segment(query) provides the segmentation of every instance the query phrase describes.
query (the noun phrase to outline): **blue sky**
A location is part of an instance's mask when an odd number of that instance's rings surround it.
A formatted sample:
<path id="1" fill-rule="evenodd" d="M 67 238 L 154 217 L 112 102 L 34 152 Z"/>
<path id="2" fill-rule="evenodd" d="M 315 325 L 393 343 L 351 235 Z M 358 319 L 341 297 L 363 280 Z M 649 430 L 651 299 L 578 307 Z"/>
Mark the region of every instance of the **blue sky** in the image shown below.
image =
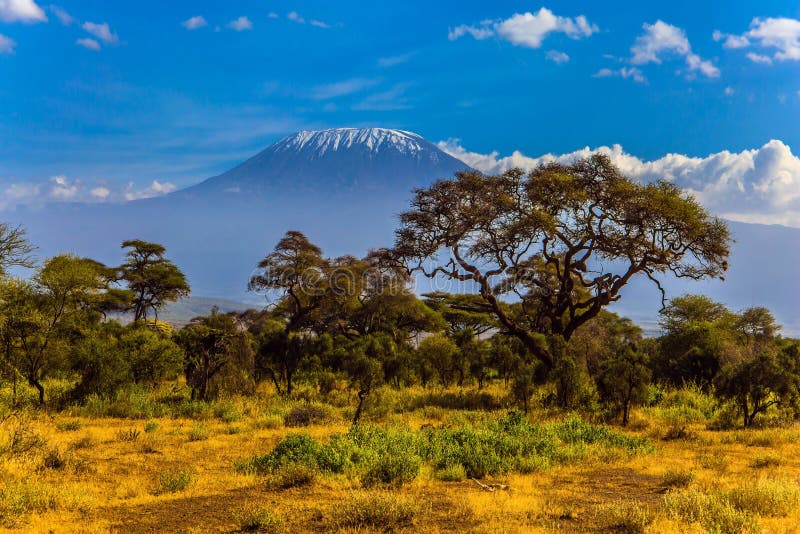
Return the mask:
<path id="1" fill-rule="evenodd" d="M 585 147 L 621 145 L 626 153 L 648 161 L 673 153 L 695 156 L 759 149 L 774 138 L 788 148 L 800 145 L 800 3 L 787 1 L 671 2 L 448 2 L 196 1 L 126 2 L 58 0 L 56 6 L 37 0 L 0 0 L 0 185 L 6 196 L 26 196 L 25 184 L 55 183 L 67 198 L 76 183 L 96 191 L 126 187 L 135 195 L 188 185 L 225 170 L 286 134 L 300 129 L 340 126 L 385 126 L 416 131 L 432 141 L 461 140 L 453 144 L 478 154 L 563 154 Z M 800 199 L 800 170 L 795 174 L 794 159 L 785 164 Z"/>

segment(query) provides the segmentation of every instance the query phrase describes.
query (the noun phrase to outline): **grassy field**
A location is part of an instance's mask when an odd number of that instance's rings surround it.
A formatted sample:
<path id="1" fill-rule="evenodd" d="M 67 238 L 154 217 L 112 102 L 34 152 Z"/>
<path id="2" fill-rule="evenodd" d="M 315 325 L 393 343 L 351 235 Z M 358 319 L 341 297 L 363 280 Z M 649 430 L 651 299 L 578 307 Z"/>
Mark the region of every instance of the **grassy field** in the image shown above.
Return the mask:
<path id="1" fill-rule="evenodd" d="M 85 405 L 45 414 L 29 409 L 5 413 L 0 428 L 0 521 L 5 529 L 29 532 L 370 532 L 374 531 L 443 532 L 800 532 L 800 427 L 712 431 L 716 409 L 709 399 L 694 391 L 670 392 L 658 405 L 637 410 L 629 428 L 602 425 L 586 415 L 539 411 L 526 416 L 508 414 L 504 391 L 383 389 L 373 398 L 363 426 L 351 432 L 348 422 L 354 402 L 344 391 L 326 396 L 325 402 L 282 399 L 262 390 L 258 396 L 194 404 L 175 391 L 162 390 L 159 394 L 121 393 L 114 401 L 92 400 Z"/>

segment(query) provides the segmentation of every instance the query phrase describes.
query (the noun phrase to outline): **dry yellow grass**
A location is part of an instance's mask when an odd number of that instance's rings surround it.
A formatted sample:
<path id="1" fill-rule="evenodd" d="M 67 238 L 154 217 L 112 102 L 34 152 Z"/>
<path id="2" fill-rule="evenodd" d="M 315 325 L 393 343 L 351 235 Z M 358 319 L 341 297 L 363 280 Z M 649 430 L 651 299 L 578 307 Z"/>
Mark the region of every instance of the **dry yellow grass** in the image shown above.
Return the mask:
<path id="1" fill-rule="evenodd" d="M 24 453 L 0 456 L 0 515 L 5 529 L 32 532 L 230 532 L 239 530 L 246 511 L 275 520 L 263 531 L 300 532 L 365 532 L 342 520 L 342 505 L 355 497 L 368 500 L 384 490 L 363 490 L 356 479 L 318 477 L 311 486 L 279 490 L 269 488 L 262 477 L 242 474 L 233 469 L 237 460 L 268 451 L 291 430 L 263 421 L 264 415 L 250 414 L 232 424 L 215 419 L 202 421 L 202 439 L 197 438 L 198 422 L 186 419 L 156 418 L 145 433 L 146 421 L 41 415 L 26 422 L 43 444 Z M 690 440 L 652 440 L 656 448 L 653 454 L 568 466 L 556 466 L 542 473 L 512 474 L 493 481 L 506 487 L 489 492 L 471 479 L 447 483 L 437 480 L 431 467 L 424 466 L 417 480 L 391 493 L 403 499 L 399 511 L 383 503 L 392 530 L 427 532 L 565 532 L 586 530 L 636 532 L 703 532 L 709 525 L 676 514 L 664 505 L 665 496 L 685 493 L 714 496 L 766 481 L 776 487 L 796 488 L 800 480 L 800 444 L 797 430 L 705 431 L 703 424 L 694 424 Z M 749 513 L 748 518 L 766 532 L 800 532 L 800 505 L 788 507 L 786 514 Z M 332 434 L 348 430 L 345 422 L 305 427 L 303 431 L 324 440 Z M 416 413 L 389 416 L 412 427 L 438 422 Z M 56 450 L 58 457 L 51 457 L 47 468 L 44 460 Z M 764 462 L 763 458 L 780 458 L 779 462 Z"/>

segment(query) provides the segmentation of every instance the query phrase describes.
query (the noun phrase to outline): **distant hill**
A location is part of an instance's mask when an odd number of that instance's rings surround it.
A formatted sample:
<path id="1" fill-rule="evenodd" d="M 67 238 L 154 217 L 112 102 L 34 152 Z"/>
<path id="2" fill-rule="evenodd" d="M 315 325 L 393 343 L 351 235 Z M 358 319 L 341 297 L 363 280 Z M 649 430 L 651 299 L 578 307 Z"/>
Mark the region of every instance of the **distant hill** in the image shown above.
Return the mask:
<path id="1" fill-rule="evenodd" d="M 198 296 L 184 299 L 176 303 L 171 303 L 164 308 L 159 314 L 159 319 L 178 327 L 184 326 L 193 318 L 210 314 L 211 310 L 216 307 L 223 313 L 243 311 L 252 308 L 259 307 L 256 305 L 222 299 L 203 297 Z"/>

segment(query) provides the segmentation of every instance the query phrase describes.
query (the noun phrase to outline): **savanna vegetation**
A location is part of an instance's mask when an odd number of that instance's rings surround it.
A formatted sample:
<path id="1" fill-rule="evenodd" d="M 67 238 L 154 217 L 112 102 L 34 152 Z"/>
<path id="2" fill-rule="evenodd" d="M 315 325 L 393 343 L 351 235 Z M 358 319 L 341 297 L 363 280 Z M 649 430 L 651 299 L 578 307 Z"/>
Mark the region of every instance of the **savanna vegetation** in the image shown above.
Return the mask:
<path id="1" fill-rule="evenodd" d="M 642 185 L 623 176 L 602 155 L 570 165 L 548 164 L 526 174 L 514 169 L 496 177 L 467 171 L 417 191 L 409 211 L 401 214 L 395 245 L 359 256 L 329 257 L 300 231 L 290 231 L 261 260 L 247 286 L 265 296 L 268 307 L 233 313 L 212 312 L 178 329 L 157 319 L 165 305 L 189 295 L 189 283 L 161 245 L 140 240 L 124 241 L 118 267 L 70 254 L 36 261 L 23 229 L 0 224 L 0 525 L 30 532 L 172 531 L 353 532 L 375 531 L 474 532 L 586 531 L 657 532 L 788 532 L 800 528 L 800 342 L 781 336 L 781 328 L 766 308 L 732 310 L 702 295 L 664 296 L 656 338 L 609 309 L 632 278 L 644 278 L 661 290 L 664 276 L 700 279 L 725 276 L 730 246 L 727 227 L 669 182 Z M 450 282 L 451 290 L 416 294 L 414 276 Z"/>

